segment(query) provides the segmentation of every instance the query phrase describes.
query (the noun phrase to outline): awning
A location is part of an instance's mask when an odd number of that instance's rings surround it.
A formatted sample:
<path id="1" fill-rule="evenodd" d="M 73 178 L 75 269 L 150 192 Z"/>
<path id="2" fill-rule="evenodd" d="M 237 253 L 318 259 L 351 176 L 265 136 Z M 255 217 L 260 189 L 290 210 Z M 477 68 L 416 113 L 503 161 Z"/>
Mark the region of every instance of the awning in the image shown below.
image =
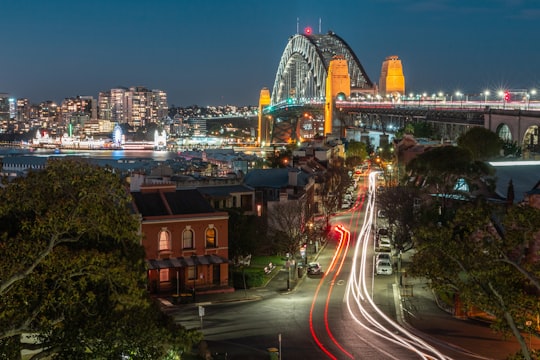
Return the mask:
<path id="1" fill-rule="evenodd" d="M 196 256 L 184 257 L 161 259 L 152 259 L 146 260 L 147 265 L 149 270 L 157 269 L 170 268 L 182 268 L 196 266 L 200 264 L 205 265 L 227 263 L 229 262 L 229 260 L 213 254 L 211 255 L 202 255 Z"/>

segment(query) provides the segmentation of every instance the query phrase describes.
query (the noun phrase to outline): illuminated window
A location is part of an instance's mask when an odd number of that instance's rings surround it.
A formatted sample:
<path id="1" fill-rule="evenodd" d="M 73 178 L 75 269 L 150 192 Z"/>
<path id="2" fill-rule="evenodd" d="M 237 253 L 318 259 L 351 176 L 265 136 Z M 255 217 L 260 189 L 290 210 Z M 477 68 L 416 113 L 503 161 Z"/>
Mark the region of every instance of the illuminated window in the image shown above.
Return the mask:
<path id="1" fill-rule="evenodd" d="M 183 249 L 193 249 L 195 248 L 194 243 L 194 235 L 192 230 L 188 228 L 189 229 L 184 230 L 182 238 L 182 243 Z"/>
<path id="2" fill-rule="evenodd" d="M 169 270 L 168 268 L 164 268 L 159 271 L 160 278 L 160 282 L 168 282 L 169 280 Z"/>
<path id="3" fill-rule="evenodd" d="M 206 247 L 209 248 L 213 248 L 217 246 L 216 239 L 216 231 L 213 226 L 214 225 L 210 225 L 208 229 L 206 231 Z"/>
<path id="4" fill-rule="evenodd" d="M 159 251 L 170 251 L 171 249 L 170 235 L 169 231 L 165 228 L 162 228 L 162 229 L 159 234 Z"/>

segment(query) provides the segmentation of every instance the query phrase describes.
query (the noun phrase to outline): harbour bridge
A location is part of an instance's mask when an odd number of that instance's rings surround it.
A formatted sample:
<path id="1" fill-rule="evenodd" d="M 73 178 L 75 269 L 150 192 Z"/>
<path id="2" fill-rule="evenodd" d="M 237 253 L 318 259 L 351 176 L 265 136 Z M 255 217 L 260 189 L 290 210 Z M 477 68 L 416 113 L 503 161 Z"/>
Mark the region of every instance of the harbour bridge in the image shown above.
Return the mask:
<path id="1" fill-rule="evenodd" d="M 523 149 L 539 152 L 538 128 L 540 124 L 540 104 L 530 98 L 530 94 L 510 101 L 504 97 L 488 101 L 487 96 L 478 95 L 475 99 L 459 95 L 417 95 L 409 98 L 403 93 L 382 92 L 370 79 L 358 58 L 348 44 L 333 31 L 326 34 L 296 34 L 290 37 L 279 63 L 272 91 L 267 88 L 261 90 L 259 102 L 258 135 L 257 140 L 260 146 L 306 140 L 317 137 L 328 139 L 364 137 L 370 130 L 391 133 L 407 124 L 421 121 L 431 123 L 443 140 L 453 141 L 471 127 L 482 126 L 495 132 L 504 140 L 519 143 Z"/>

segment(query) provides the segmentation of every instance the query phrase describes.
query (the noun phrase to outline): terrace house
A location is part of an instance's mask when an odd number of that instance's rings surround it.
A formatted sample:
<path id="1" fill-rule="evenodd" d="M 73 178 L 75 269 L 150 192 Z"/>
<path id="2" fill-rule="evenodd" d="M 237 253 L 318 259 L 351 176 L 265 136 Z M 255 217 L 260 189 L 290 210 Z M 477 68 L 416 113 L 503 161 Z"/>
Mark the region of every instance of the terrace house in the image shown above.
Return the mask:
<path id="1" fill-rule="evenodd" d="M 131 192 L 134 208 L 141 220 L 142 245 L 145 251 L 148 270 L 148 285 L 151 292 L 157 293 L 168 292 L 177 293 L 194 288 L 197 292 L 208 291 L 228 291 L 233 289 L 228 287 L 229 282 L 228 237 L 228 213 L 215 211 L 197 189 L 177 190 L 174 183 L 160 183 L 158 184 L 142 184 L 140 190 Z"/>

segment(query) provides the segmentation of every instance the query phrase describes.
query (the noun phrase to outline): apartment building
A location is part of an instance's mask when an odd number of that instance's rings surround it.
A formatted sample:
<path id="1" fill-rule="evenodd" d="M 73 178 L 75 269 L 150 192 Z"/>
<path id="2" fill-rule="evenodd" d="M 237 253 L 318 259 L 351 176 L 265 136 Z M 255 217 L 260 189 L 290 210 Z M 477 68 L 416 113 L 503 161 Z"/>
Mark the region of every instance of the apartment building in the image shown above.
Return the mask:
<path id="1" fill-rule="evenodd" d="M 126 123 L 136 128 L 144 126 L 151 122 L 157 122 L 168 115 L 167 95 L 164 91 L 155 89 L 151 90 L 144 87 L 136 86 L 131 88 L 120 87 L 99 93 L 98 103 L 99 109 L 99 119 L 122 124 Z"/>

